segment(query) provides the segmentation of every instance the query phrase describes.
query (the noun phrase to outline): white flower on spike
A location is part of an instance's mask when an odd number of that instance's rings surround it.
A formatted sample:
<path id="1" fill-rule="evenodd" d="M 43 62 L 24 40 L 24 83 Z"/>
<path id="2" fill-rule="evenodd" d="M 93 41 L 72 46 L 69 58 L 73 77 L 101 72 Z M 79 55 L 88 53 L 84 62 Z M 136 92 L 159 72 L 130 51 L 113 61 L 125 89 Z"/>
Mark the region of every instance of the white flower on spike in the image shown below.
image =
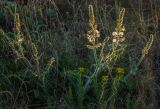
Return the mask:
<path id="1" fill-rule="evenodd" d="M 113 32 L 112 34 L 113 36 L 117 36 L 119 34 L 117 32 Z"/>
<path id="2" fill-rule="evenodd" d="M 100 37 L 100 32 L 97 30 L 95 31 L 96 37 Z"/>
<path id="3" fill-rule="evenodd" d="M 116 43 L 117 41 L 118 40 L 114 38 L 113 41 L 113 43 Z"/>
<path id="4" fill-rule="evenodd" d="M 124 32 L 118 32 L 120 33 L 117 35 L 122 36 L 124 35 Z"/>
<path id="5" fill-rule="evenodd" d="M 120 42 L 124 42 L 125 41 L 125 37 L 121 38 Z"/>

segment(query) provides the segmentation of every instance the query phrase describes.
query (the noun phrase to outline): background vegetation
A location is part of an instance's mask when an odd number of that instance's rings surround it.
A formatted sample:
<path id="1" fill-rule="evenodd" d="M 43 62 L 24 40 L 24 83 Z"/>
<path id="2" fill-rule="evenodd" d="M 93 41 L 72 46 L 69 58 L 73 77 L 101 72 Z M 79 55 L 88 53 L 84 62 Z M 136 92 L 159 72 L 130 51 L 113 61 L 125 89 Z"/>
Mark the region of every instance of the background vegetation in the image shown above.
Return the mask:
<path id="1" fill-rule="evenodd" d="M 160 109 L 160 100 L 160 90 L 159 86 L 160 60 L 159 28 L 160 14 L 160 0 L 14 0 L 3 0 L 0 4 L 0 109 Z"/>

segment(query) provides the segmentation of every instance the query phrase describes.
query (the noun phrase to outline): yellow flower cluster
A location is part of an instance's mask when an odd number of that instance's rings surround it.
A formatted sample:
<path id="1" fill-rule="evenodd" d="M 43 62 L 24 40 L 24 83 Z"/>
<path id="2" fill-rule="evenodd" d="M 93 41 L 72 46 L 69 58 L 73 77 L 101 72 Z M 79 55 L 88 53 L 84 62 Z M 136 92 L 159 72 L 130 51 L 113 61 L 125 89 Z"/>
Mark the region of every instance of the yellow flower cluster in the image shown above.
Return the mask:
<path id="1" fill-rule="evenodd" d="M 89 31 L 88 30 L 87 37 L 90 43 L 94 44 L 95 43 L 95 39 L 99 37 L 100 37 L 100 33 L 97 29 L 97 25 L 95 21 L 94 11 L 93 10 L 93 6 L 91 5 L 89 5 L 89 25 L 91 29 Z"/>
<path id="2" fill-rule="evenodd" d="M 125 69 L 121 67 L 117 67 L 119 68 L 116 68 L 116 73 L 120 75 L 123 75 L 125 73 Z"/>
<path id="3" fill-rule="evenodd" d="M 103 75 L 101 78 L 102 81 L 107 81 L 109 78 L 109 76 L 107 75 Z"/>
<path id="4" fill-rule="evenodd" d="M 85 68 L 81 67 L 79 69 L 80 74 L 83 74 L 85 72 Z"/>

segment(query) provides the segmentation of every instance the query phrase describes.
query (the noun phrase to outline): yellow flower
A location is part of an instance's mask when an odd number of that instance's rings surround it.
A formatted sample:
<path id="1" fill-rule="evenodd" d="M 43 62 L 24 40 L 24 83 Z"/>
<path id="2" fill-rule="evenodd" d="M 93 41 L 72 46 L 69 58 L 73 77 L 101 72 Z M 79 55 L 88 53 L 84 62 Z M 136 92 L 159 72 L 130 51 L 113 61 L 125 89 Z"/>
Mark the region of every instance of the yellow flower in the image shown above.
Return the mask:
<path id="1" fill-rule="evenodd" d="M 121 75 L 125 73 L 125 69 L 121 67 L 117 67 L 119 68 L 116 68 L 116 73 Z"/>
<path id="2" fill-rule="evenodd" d="M 80 67 L 79 70 L 80 74 L 83 74 L 85 72 L 85 68 L 84 67 Z"/>
<path id="3" fill-rule="evenodd" d="M 109 76 L 107 75 L 103 75 L 101 78 L 102 81 L 107 81 L 109 78 Z"/>

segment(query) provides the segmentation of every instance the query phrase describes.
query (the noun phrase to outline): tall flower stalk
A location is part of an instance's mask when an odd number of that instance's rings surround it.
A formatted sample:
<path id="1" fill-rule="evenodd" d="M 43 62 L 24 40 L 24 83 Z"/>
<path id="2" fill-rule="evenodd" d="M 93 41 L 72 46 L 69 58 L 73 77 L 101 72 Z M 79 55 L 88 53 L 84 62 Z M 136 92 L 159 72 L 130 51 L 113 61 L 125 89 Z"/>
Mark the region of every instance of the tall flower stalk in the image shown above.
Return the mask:
<path id="1" fill-rule="evenodd" d="M 95 19 L 93 8 L 93 6 L 91 5 L 89 5 L 89 23 L 90 29 L 87 34 L 87 37 L 89 41 L 92 45 L 95 45 L 95 42 L 96 38 L 100 37 L 100 33 L 97 29 L 97 25 Z"/>
<path id="2" fill-rule="evenodd" d="M 91 45 L 87 45 L 88 48 L 93 50 L 94 54 L 95 62 L 96 62 L 96 66 L 93 73 L 90 76 L 85 85 L 85 89 L 87 90 L 89 88 L 90 84 L 91 83 L 93 79 L 97 79 L 99 73 L 106 68 L 109 70 L 113 68 L 110 68 L 110 65 L 116 62 L 116 61 L 124 51 L 124 46 L 121 46 L 121 44 L 125 39 L 124 35 L 125 29 L 123 22 L 124 14 L 125 14 L 125 10 L 124 8 L 122 9 L 121 10 L 118 17 L 115 29 L 113 33 L 112 34 L 113 37 L 112 42 L 110 45 L 106 45 L 106 43 L 109 44 L 109 37 L 107 37 L 102 41 L 104 42 L 98 43 L 96 42 L 96 38 L 98 38 L 100 37 L 100 33 L 98 29 L 97 30 L 97 25 L 95 19 L 93 8 L 93 6 L 91 5 L 89 5 L 89 25 L 90 29 L 87 33 L 87 38 L 90 44 Z M 106 46 L 110 46 L 111 44 L 111 46 L 108 53 L 106 54 L 104 53 L 104 49 Z M 101 52 L 99 53 L 96 52 L 96 49 L 99 48 Z"/>
<path id="3" fill-rule="evenodd" d="M 90 48 L 93 49 L 94 56 L 96 64 L 96 66 L 98 62 L 97 61 L 98 59 L 96 49 L 98 47 L 100 47 L 96 45 L 96 38 L 99 38 L 100 37 L 100 33 L 97 28 L 97 25 L 95 19 L 93 7 L 92 5 L 89 5 L 89 25 L 90 29 L 87 33 L 87 37 L 90 44 L 91 45 L 87 45 L 89 49 Z"/>
<path id="4" fill-rule="evenodd" d="M 15 38 L 15 43 L 18 48 L 19 52 L 22 57 L 24 57 L 23 47 L 22 44 L 24 40 L 24 37 L 21 31 L 21 25 L 19 13 L 15 13 L 15 14 L 14 18 L 15 16 L 14 21 L 14 32 L 16 39 Z"/>

